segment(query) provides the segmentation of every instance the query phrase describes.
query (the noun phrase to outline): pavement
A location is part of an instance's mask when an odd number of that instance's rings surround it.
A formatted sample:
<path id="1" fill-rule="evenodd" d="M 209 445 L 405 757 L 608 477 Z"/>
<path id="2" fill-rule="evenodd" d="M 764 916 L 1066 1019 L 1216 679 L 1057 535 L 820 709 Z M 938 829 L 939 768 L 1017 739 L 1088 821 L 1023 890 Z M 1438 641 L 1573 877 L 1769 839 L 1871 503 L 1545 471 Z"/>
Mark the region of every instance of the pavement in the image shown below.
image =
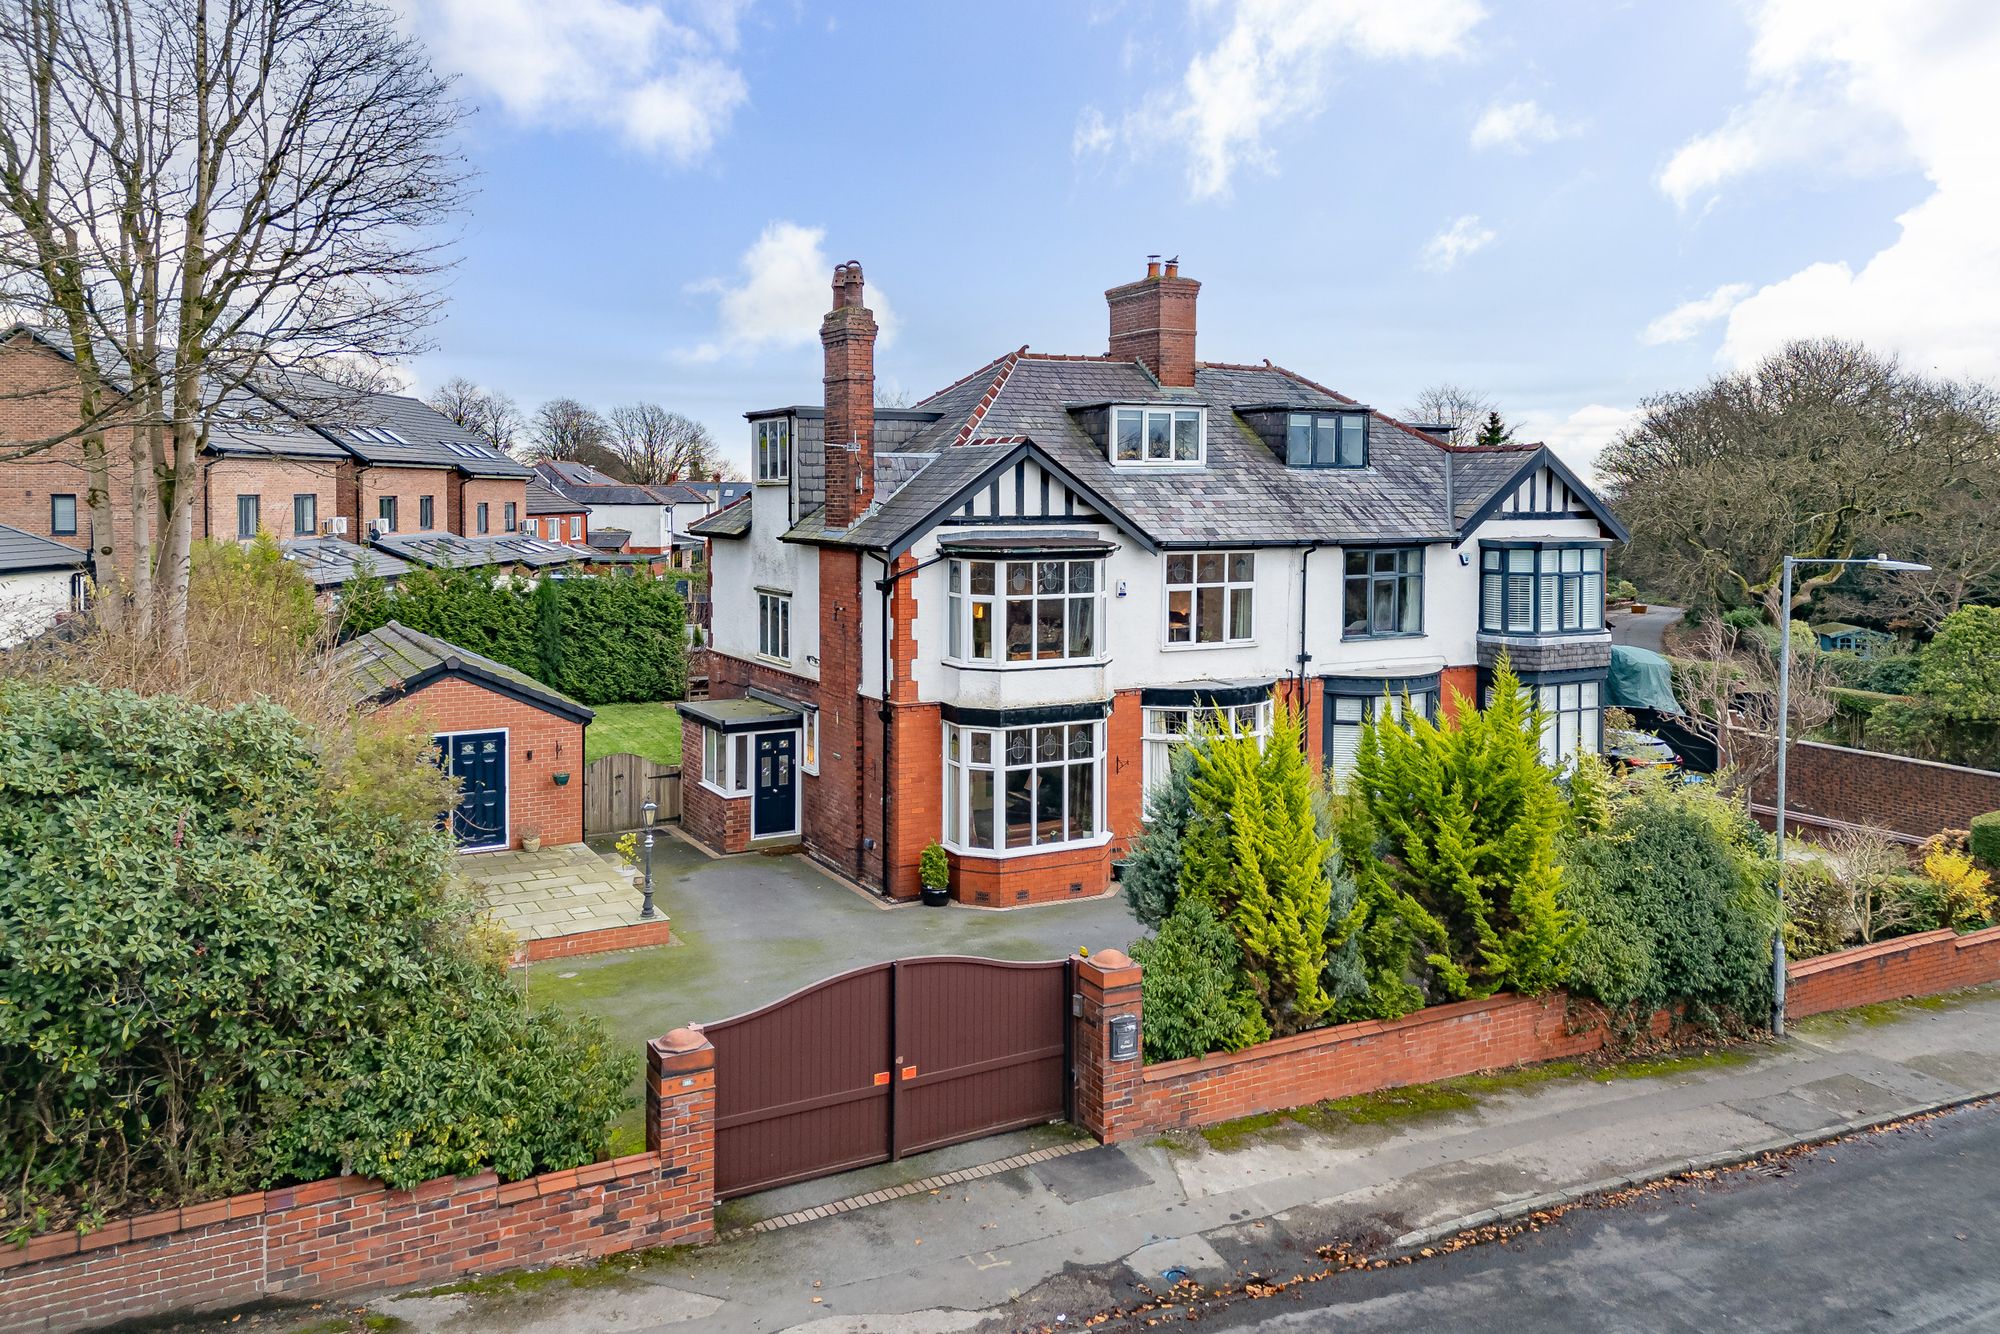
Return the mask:
<path id="1" fill-rule="evenodd" d="M 1664 652 L 1663 635 L 1665 630 L 1680 621 L 1684 609 L 1650 604 L 1647 613 L 1636 615 L 1628 612 L 1614 611 L 1607 612 L 1607 626 L 1613 643 L 1634 646 L 1656 652 Z"/>
<path id="2" fill-rule="evenodd" d="M 1087 1147 L 981 1175 L 980 1155 L 1009 1157 L 1034 1137 L 1007 1137 L 725 1205 L 720 1222 L 735 1231 L 713 1245 L 479 1280 L 372 1302 L 366 1316 L 439 1332 L 596 1330 L 805 1331 L 813 1334 L 1072 1328 L 1145 1300 L 1182 1279 L 1211 1288 L 1323 1265 L 1318 1247 L 1343 1244 L 1366 1255 L 1429 1244 L 1429 1238 L 1619 1185 L 1752 1156 L 2000 1092 L 2000 988 L 1819 1016 L 1782 1042 L 1617 1067 L 1546 1066 L 1330 1104 L 1294 1119 L 1263 1117 L 1198 1133 Z M 1425 1296 L 1429 1259 L 1383 1284 L 1381 1308 L 1406 1317 L 1368 1327 L 1463 1326 L 1470 1311 L 1491 1328 L 1531 1327 L 1566 1295 L 1569 1328 L 1851 1327 L 1860 1322 L 1830 1318 L 1826 1296 L 1813 1297 L 1816 1273 L 1835 1293 L 1907 1293 L 1909 1329 L 1992 1323 L 1991 1154 L 1900 1173 L 1888 1158 L 1879 1173 L 1845 1189 L 1832 1176 L 1784 1237 L 1806 1269 L 1782 1288 L 1768 1266 L 1777 1264 L 1777 1242 L 1725 1263 L 1714 1235 L 1682 1239 L 1655 1256 L 1646 1218 L 1621 1216 L 1547 1254 L 1547 1293 L 1520 1290 L 1525 1271 L 1490 1269 L 1492 1256 L 1459 1261 L 1442 1273 L 1471 1292 L 1506 1298 L 1520 1320 L 1481 1299 L 1451 1308 Z M 1933 1293 L 1920 1282 L 1873 1274 L 1852 1254 L 1873 1230 L 1946 1252 L 1957 1265 L 1957 1235 L 1980 1236 L 1979 1273 L 1947 1275 L 1955 1286 Z M 745 1231 L 756 1220 L 956 1170 L 960 1179 L 774 1231 Z M 1649 1304 L 1695 1294 L 1718 1318 L 1683 1321 L 1677 1307 Z M 1277 1304 L 1231 1319 L 1278 1319 Z M 1270 1328 L 1323 1328 L 1324 1315 Z M 1104 1327 L 1143 1325 L 1114 1315 Z M 1789 1309 L 1780 1298 L 1792 1291 L 1803 1304 Z"/>
<path id="3" fill-rule="evenodd" d="M 608 848 L 602 852 L 583 843 L 540 848 L 537 852 L 507 851 L 469 855 L 460 859 L 460 872 L 474 884 L 493 918 L 523 939 L 542 939 L 638 923 L 642 900 L 635 872 Z"/>

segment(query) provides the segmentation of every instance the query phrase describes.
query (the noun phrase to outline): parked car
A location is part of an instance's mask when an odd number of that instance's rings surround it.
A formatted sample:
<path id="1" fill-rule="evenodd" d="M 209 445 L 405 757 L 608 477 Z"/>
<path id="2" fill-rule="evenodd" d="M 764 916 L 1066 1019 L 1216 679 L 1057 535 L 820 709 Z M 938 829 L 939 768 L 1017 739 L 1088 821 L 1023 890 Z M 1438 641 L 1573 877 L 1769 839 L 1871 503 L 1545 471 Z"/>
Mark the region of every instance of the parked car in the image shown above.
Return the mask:
<path id="1" fill-rule="evenodd" d="M 1680 758 L 1668 743 L 1648 733 L 1630 730 L 1607 731 L 1605 754 L 1620 771 L 1639 769 L 1677 770 L 1682 767 Z"/>

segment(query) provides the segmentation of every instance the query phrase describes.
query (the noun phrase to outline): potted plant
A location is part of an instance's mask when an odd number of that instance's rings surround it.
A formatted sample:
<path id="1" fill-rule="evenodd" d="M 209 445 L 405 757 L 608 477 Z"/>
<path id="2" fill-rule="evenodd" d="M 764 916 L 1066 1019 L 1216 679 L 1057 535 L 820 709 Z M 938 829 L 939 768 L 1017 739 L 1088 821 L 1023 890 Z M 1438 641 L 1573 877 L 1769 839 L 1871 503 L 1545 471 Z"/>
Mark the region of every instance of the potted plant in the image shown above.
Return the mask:
<path id="1" fill-rule="evenodd" d="M 533 853 L 539 851 L 542 841 L 542 835 L 538 829 L 530 827 L 522 830 L 520 837 L 521 849 L 525 852 Z"/>
<path id="2" fill-rule="evenodd" d="M 938 842 L 933 841 L 924 848 L 920 858 L 919 877 L 922 888 L 922 902 L 928 906 L 945 906 L 948 902 L 949 864 L 944 850 Z"/>

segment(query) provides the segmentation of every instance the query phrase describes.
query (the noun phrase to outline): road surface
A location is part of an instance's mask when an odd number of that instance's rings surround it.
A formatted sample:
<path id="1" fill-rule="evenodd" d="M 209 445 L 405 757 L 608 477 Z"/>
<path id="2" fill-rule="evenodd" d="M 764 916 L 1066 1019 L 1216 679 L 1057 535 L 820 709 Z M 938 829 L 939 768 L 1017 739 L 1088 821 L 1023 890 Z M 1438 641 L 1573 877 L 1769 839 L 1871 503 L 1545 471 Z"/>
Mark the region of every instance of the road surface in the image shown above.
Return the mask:
<path id="1" fill-rule="evenodd" d="M 1781 1177 L 1737 1172 L 1702 1190 L 1680 1188 L 1636 1203 L 1576 1211 L 1540 1232 L 1383 1270 L 1347 1273 L 1267 1299 L 1245 1300 L 1202 1316 L 1201 1328 L 1293 1334 L 1302 1331 L 1532 1330 L 1767 1331 L 2000 1331 L 2000 1106 L 1986 1105 L 1815 1151 L 1795 1159 Z"/>
<path id="2" fill-rule="evenodd" d="M 1611 611 L 1607 613 L 1607 621 L 1613 643 L 1633 646 L 1663 653 L 1663 632 L 1670 626 L 1678 622 L 1683 613 L 1681 608 L 1652 605 L 1646 613 L 1638 615 L 1623 611 Z"/>

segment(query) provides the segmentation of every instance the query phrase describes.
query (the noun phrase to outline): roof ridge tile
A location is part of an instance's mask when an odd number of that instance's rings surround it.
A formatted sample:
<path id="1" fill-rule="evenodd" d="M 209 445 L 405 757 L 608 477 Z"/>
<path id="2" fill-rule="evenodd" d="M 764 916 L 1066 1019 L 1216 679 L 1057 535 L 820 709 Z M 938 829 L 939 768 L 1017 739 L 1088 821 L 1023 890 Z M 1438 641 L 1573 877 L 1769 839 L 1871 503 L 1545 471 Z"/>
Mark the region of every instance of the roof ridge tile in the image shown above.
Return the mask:
<path id="1" fill-rule="evenodd" d="M 962 445 L 971 439 L 979 424 L 993 405 L 1020 359 L 1026 355 L 1026 344 L 1022 349 L 1003 358 L 999 371 L 968 417 L 955 434 L 952 443 L 955 447 Z"/>

